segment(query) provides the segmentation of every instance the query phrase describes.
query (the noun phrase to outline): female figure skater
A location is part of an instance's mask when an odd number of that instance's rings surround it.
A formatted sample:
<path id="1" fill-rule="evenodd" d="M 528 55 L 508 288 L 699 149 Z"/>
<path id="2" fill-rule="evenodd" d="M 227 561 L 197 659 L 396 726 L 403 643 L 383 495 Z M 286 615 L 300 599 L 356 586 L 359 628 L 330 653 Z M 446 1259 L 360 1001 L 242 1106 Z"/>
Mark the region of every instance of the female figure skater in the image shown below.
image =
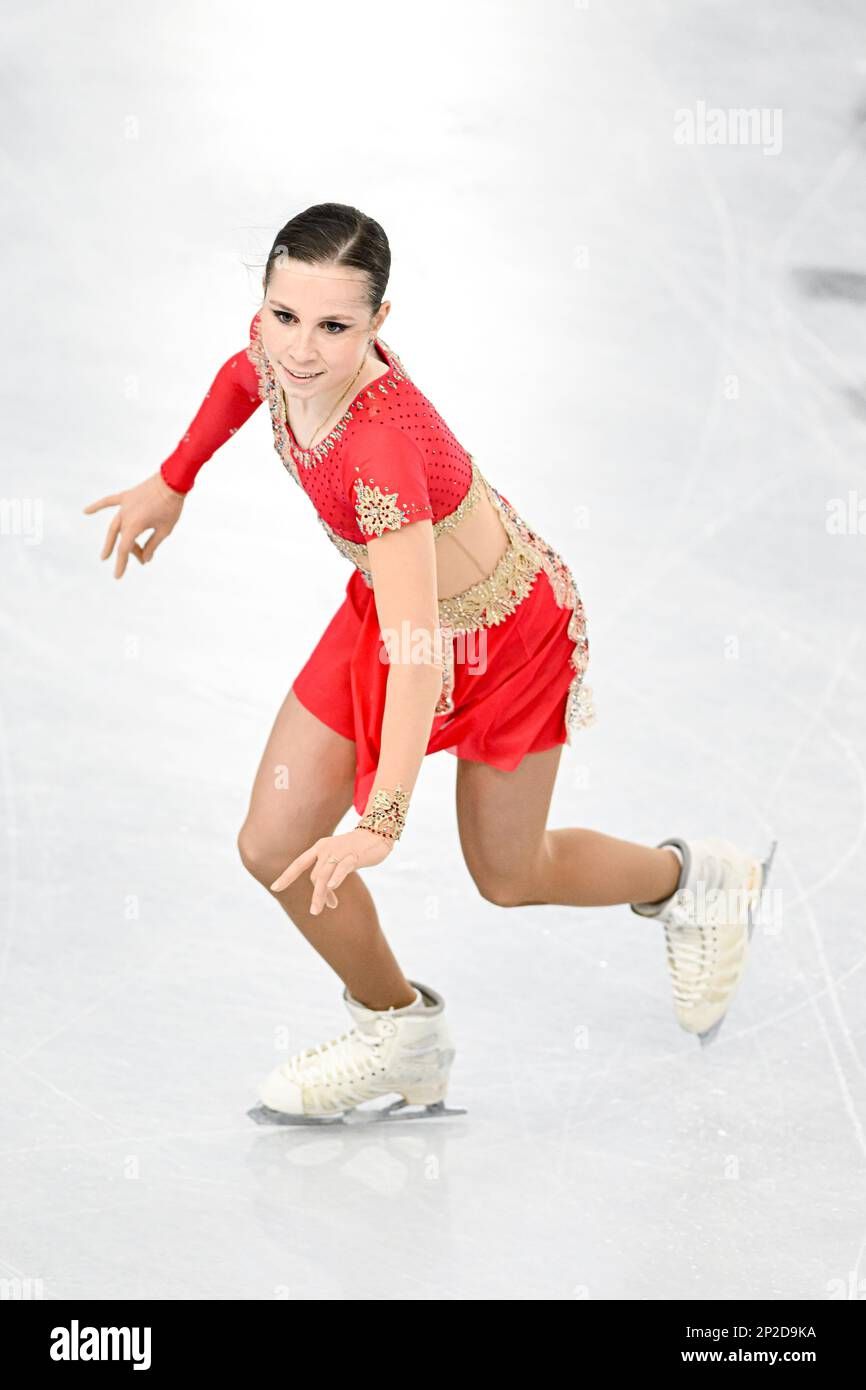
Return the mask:
<path id="1" fill-rule="evenodd" d="M 596 717 L 584 679 L 589 650 L 583 606 L 568 566 L 493 485 L 379 335 L 388 314 L 389 245 L 381 225 L 351 206 L 329 203 L 310 207 L 287 223 L 276 237 L 263 274 L 264 300 L 251 321 L 248 344 L 222 365 L 187 433 L 156 474 L 128 491 L 101 499 L 84 510 L 117 505 L 101 558 L 109 557 L 119 537 L 115 576 L 122 576 L 130 553 L 146 564 L 176 524 L 199 468 L 266 401 L 279 458 L 310 500 L 326 535 L 353 566 L 343 602 L 291 685 L 265 747 L 238 842 L 241 859 L 340 978 L 352 1029 L 329 1042 L 294 1055 L 271 1072 L 260 1087 L 263 1106 L 288 1121 L 343 1119 L 362 1102 L 394 1093 L 400 1098 L 379 1114 L 421 1105 L 406 1115 L 443 1113 L 454 1048 L 440 992 L 405 977 L 382 932 L 370 892 L 358 871 L 380 864 L 396 849 L 425 754 L 445 749 L 457 755 L 457 812 L 460 843 L 470 875 L 484 898 L 499 905 L 624 905 L 664 926 L 677 1020 L 704 1042 L 716 1035 L 743 972 L 754 915 L 775 845 L 764 862 L 721 839 L 688 840 L 674 835 L 653 848 L 582 828 L 547 828 L 546 821 L 563 745 Z M 346 833 L 333 831 L 352 804 L 361 817 Z M 135 538 L 154 528 L 143 547 Z"/>

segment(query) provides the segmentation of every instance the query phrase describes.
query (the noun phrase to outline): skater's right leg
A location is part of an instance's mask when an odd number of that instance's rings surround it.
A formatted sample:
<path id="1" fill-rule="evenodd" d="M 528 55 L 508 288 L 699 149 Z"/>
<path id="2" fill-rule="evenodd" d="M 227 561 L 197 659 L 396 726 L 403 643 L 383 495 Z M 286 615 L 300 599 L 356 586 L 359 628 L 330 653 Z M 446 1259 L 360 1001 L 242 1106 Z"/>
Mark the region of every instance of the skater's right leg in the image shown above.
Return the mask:
<path id="1" fill-rule="evenodd" d="M 355 767 L 355 744 L 329 728 L 302 705 L 290 689 L 276 717 L 254 781 L 248 812 L 237 841 L 243 864 L 281 906 L 310 943 L 346 985 L 354 998 L 370 1009 L 400 1008 L 411 1003 L 417 994 L 399 966 L 383 934 L 370 892 L 358 872 L 350 873 L 339 886 L 336 905 L 315 916 L 309 912 L 314 888 L 307 873 L 280 892 L 272 893 L 269 886 L 291 862 L 318 839 L 332 834 L 352 804 Z"/>

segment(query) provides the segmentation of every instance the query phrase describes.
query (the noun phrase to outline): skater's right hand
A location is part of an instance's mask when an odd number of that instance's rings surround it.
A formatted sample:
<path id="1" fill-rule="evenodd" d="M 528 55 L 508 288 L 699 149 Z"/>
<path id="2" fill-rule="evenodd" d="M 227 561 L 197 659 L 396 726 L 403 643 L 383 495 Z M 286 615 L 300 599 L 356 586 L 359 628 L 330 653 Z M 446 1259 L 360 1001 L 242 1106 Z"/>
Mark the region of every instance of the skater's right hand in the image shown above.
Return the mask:
<path id="1" fill-rule="evenodd" d="M 119 579 L 124 573 L 130 552 L 143 564 L 151 560 L 157 547 L 172 531 L 182 512 L 185 494 L 172 490 L 158 472 L 140 484 L 130 489 L 101 498 L 85 507 L 84 514 L 91 514 L 108 506 L 118 506 L 119 510 L 111 521 L 101 556 L 103 560 L 110 556 L 119 535 L 120 543 L 118 548 L 114 577 Z M 137 542 L 137 536 L 153 527 L 153 532 L 142 548 Z"/>

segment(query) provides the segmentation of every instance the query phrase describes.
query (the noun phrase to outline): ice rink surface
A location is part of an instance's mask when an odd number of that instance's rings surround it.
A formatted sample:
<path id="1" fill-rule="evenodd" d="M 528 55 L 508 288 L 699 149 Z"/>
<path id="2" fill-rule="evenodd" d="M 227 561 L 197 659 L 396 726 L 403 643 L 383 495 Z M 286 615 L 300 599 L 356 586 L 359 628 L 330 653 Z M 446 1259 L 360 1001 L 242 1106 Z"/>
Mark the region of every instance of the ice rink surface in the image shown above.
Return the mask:
<path id="1" fill-rule="evenodd" d="M 356 6 L 107 6 L 93 31 L 58 3 L 16 14 L 3 107 L 7 137 L 2 578 L 2 1016 L 1 1276 L 6 1296 L 368 1300 L 823 1299 L 866 1297 L 866 984 L 862 897 L 866 787 L 864 725 L 866 32 L 858 3 L 450 4 L 431 10 L 381 4 L 359 24 Z M 722 834 L 759 852 L 777 835 L 775 914 L 756 931 L 748 971 L 718 1042 L 705 1051 L 675 1024 L 660 929 L 625 908 L 498 907 L 478 896 L 456 838 L 453 756 L 426 759 L 399 850 L 365 877 L 403 971 L 442 992 L 458 1048 L 448 1099 L 467 1116 L 369 1129 L 263 1130 L 246 1117 L 260 1079 L 280 1058 L 347 1028 L 339 981 L 241 865 L 235 843 L 265 739 L 288 686 L 340 601 L 349 572 L 275 454 L 264 409 L 203 468 L 177 528 L 145 570 L 134 559 L 120 582 L 99 556 L 112 512 L 83 517 L 83 506 L 152 474 L 186 429 L 217 367 L 243 344 L 275 231 L 308 204 L 332 199 L 357 205 L 386 226 L 394 259 L 385 338 L 492 482 L 569 562 L 586 606 L 598 722 L 564 751 L 549 824 L 586 826 L 637 841 Z M 749 139 L 708 142 L 709 110 L 763 112 Z"/>

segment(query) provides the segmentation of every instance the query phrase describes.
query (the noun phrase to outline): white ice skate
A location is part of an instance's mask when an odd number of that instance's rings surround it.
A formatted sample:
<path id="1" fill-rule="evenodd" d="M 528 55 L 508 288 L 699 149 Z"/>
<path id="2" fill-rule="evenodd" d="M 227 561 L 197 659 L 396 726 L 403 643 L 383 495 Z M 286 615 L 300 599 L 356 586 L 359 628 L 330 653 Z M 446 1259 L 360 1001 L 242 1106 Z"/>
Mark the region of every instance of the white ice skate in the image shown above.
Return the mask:
<path id="1" fill-rule="evenodd" d="M 657 847 L 675 846 L 683 856 L 678 887 L 670 897 L 660 902 L 631 904 L 632 910 L 642 916 L 655 917 L 664 924 L 668 965 L 673 983 L 674 1007 L 677 1020 L 686 1031 L 697 1034 L 703 1046 L 712 1041 L 718 1034 L 744 970 L 758 902 L 766 884 L 777 843 L 774 839 L 763 862 L 745 853 L 728 841 L 714 838 L 690 842 L 672 836 Z"/>
<path id="2" fill-rule="evenodd" d="M 410 981 L 418 993 L 413 1004 L 376 1012 L 363 1006 L 344 987 L 343 998 L 355 1026 L 335 1039 L 292 1056 L 269 1074 L 258 1090 L 262 1104 L 247 1112 L 258 1123 L 297 1124 L 359 1123 L 465 1114 L 465 1109 L 448 1109 L 444 1103 L 455 1050 L 444 1015 L 444 998 L 429 987 Z M 395 1094 L 401 1098 L 384 1107 L 361 1108 L 364 1102 Z M 412 1104 L 424 1108 L 409 1111 Z"/>

